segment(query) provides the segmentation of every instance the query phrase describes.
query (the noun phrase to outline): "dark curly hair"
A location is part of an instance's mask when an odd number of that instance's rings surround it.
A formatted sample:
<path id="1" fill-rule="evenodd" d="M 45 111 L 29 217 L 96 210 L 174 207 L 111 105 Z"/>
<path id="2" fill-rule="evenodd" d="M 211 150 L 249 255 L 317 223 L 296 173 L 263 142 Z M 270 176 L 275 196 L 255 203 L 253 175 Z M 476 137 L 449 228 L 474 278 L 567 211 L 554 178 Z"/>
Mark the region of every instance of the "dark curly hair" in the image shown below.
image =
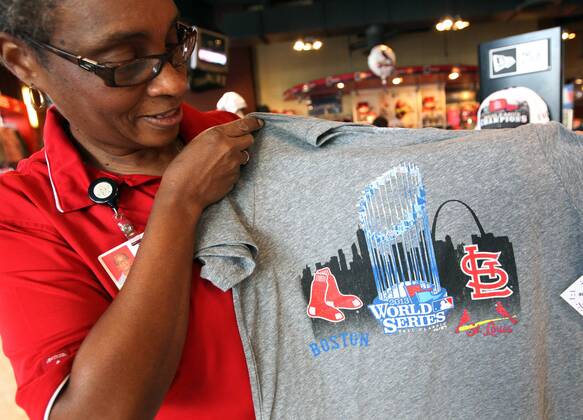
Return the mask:
<path id="1" fill-rule="evenodd" d="M 22 40 L 26 42 L 28 37 L 43 42 L 49 42 L 55 27 L 55 11 L 58 2 L 55 0 L 0 0 L 0 32 L 4 32 Z M 42 51 L 29 44 L 38 53 L 40 57 L 43 57 Z"/>

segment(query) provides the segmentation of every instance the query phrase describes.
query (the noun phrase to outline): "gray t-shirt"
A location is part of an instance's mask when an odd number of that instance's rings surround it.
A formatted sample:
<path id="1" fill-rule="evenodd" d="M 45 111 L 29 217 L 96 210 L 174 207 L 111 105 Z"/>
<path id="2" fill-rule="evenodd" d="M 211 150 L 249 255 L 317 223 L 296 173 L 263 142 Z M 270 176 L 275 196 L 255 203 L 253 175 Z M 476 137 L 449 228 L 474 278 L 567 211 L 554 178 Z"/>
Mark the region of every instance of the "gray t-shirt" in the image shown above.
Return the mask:
<path id="1" fill-rule="evenodd" d="M 226 199 L 208 209 L 201 224 L 197 254 L 205 264 L 202 275 L 223 289 L 233 288 L 236 312 L 249 369 L 257 419 L 387 418 L 410 419 L 574 419 L 583 417 L 583 318 L 559 296 L 583 274 L 583 139 L 555 123 L 525 126 L 511 130 L 461 131 L 387 129 L 260 113 L 266 123 L 250 151 L 252 157 L 236 189 Z"/>

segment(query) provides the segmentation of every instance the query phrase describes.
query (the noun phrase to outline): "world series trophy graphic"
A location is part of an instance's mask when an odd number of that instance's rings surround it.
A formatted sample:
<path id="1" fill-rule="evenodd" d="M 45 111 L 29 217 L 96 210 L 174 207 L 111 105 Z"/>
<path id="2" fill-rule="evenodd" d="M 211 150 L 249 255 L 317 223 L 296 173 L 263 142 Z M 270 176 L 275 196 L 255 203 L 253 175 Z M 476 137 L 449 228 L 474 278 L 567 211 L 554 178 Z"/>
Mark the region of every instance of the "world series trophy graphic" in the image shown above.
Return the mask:
<path id="1" fill-rule="evenodd" d="M 378 295 L 368 307 L 383 327 L 386 334 L 392 334 L 402 331 L 434 329 L 445 326 L 447 312 L 453 308 L 453 300 L 441 285 L 434 251 L 426 206 L 426 193 L 419 168 L 411 163 L 402 163 L 379 177 L 366 187 L 358 204 L 360 225 L 364 232 L 372 266 L 374 279 Z"/>

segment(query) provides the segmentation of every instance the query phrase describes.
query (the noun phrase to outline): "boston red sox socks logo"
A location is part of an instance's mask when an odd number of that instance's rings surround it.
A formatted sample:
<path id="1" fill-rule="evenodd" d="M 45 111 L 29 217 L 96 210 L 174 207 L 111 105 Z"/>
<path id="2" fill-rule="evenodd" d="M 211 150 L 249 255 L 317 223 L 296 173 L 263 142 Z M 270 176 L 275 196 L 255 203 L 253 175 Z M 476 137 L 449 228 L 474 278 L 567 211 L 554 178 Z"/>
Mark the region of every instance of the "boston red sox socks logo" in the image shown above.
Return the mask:
<path id="1" fill-rule="evenodd" d="M 342 294 L 339 290 L 335 276 L 331 272 L 329 268 L 323 268 L 316 271 L 311 284 L 310 299 L 307 308 L 307 313 L 309 317 L 323 319 L 332 322 L 342 322 L 345 318 L 344 314 L 340 309 L 356 310 L 363 306 L 363 302 L 356 295 L 348 295 Z"/>

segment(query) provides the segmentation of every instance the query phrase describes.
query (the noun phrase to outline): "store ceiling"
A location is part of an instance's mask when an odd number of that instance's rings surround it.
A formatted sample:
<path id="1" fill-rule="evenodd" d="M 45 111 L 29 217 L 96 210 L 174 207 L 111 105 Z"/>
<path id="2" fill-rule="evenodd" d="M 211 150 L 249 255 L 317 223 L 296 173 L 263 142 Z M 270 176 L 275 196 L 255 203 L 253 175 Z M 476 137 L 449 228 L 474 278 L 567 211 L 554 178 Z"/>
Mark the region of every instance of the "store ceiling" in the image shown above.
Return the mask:
<path id="1" fill-rule="evenodd" d="M 492 21 L 511 21 L 515 19 L 531 19 L 546 22 L 543 26 L 568 25 L 583 21 L 583 0 L 476 0 L 472 1 L 454 0 L 253 0 L 176 0 L 182 13 L 196 24 L 223 32 L 235 40 L 248 42 L 286 40 L 298 35 L 334 35 L 352 33 L 363 33 L 366 28 L 373 24 L 380 25 L 387 34 L 413 30 L 426 30 L 432 28 L 438 19 L 446 15 L 458 15 L 473 22 Z"/>

